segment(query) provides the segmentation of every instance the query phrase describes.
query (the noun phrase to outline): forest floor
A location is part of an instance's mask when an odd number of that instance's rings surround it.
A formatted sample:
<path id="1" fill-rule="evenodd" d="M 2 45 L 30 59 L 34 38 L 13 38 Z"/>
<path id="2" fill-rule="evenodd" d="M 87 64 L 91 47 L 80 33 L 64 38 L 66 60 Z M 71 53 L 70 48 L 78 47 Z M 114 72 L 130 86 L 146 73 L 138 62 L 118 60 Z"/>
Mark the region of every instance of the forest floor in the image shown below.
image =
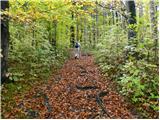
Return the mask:
<path id="1" fill-rule="evenodd" d="M 39 83 L 29 91 L 24 94 L 23 97 L 15 96 L 14 98 L 16 101 L 16 105 L 10 113 L 5 113 L 3 118 L 41 118 L 45 119 L 49 118 L 58 119 L 66 118 L 73 119 L 85 119 L 83 118 L 90 119 L 98 118 L 104 119 L 102 118 L 123 119 L 127 119 L 138 118 L 131 111 L 131 106 L 125 101 L 123 97 L 118 94 L 115 90 L 114 86 L 110 80 L 106 80 L 101 73 L 98 67 L 94 62 L 94 58 L 91 56 L 83 56 L 79 59 L 74 59 L 72 58 L 66 61 L 62 68 L 55 74 L 44 84 Z"/>

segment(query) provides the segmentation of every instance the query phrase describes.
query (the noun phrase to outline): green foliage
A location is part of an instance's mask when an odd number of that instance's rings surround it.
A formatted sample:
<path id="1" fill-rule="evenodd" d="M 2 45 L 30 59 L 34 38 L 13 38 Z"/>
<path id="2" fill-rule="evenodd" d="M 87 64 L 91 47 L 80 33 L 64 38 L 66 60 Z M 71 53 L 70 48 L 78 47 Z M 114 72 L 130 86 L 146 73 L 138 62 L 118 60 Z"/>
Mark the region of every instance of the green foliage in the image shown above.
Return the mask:
<path id="1" fill-rule="evenodd" d="M 155 65 L 151 65 L 146 63 L 143 61 L 139 61 L 135 62 L 131 61 L 125 64 L 122 69 L 123 71 L 123 76 L 121 77 L 119 82 L 122 87 L 122 91 L 121 92 L 125 95 L 131 97 L 133 102 L 142 102 L 146 101 L 148 102 L 151 93 L 157 96 L 158 94 L 158 77 L 156 69 L 157 69 Z M 146 100 L 143 99 L 145 98 Z"/>
<path id="2" fill-rule="evenodd" d="M 99 64 L 106 76 L 112 76 L 111 79 L 113 79 L 121 74 L 118 72 L 121 68 L 121 65 L 124 61 L 124 57 L 125 57 L 123 52 L 124 48 L 124 47 L 127 43 L 127 36 L 125 31 L 119 26 L 113 25 L 114 26 L 106 27 L 107 31 L 99 40 L 99 42 L 96 46 L 96 51 L 94 52 L 96 57 L 96 62 Z M 116 73 L 118 74 L 115 74 Z"/>
<path id="3" fill-rule="evenodd" d="M 46 41 L 42 44 L 38 46 L 35 48 L 32 46 L 26 43 L 26 41 L 24 42 L 20 42 L 16 44 L 18 46 L 13 46 L 16 48 L 11 51 L 10 50 L 9 59 L 10 60 L 9 62 L 11 67 L 9 69 L 9 73 L 13 74 L 12 75 L 11 77 L 15 80 L 19 80 L 26 77 L 22 77 L 25 75 L 26 76 L 30 76 L 30 78 L 36 78 L 40 77 L 47 76 L 49 75 L 53 67 L 55 68 L 62 63 L 67 56 L 63 52 L 62 50 L 57 50 L 56 54 L 55 52 L 50 44 Z M 44 77 L 43 79 L 45 79 Z"/>
<path id="4" fill-rule="evenodd" d="M 96 46 L 96 50 L 94 52 L 96 58 L 96 62 L 98 63 L 104 74 L 106 76 L 113 80 L 118 81 L 116 82 L 120 85 L 119 86 L 120 93 L 130 99 L 132 103 L 137 105 L 144 106 L 148 106 L 148 108 L 154 111 L 158 111 L 158 96 L 159 98 L 158 89 L 159 85 L 158 72 L 158 68 L 155 64 L 154 58 L 155 56 L 153 48 L 153 40 L 149 31 L 144 31 L 146 32 L 141 31 L 139 24 L 135 27 L 139 29 L 137 35 L 140 35 L 135 39 L 137 45 L 129 55 L 126 51 L 125 46 L 127 46 L 127 34 L 124 30 L 117 26 L 105 27 L 106 32 L 99 39 L 98 38 L 99 42 Z M 143 41 L 141 38 L 141 33 L 143 33 Z"/>

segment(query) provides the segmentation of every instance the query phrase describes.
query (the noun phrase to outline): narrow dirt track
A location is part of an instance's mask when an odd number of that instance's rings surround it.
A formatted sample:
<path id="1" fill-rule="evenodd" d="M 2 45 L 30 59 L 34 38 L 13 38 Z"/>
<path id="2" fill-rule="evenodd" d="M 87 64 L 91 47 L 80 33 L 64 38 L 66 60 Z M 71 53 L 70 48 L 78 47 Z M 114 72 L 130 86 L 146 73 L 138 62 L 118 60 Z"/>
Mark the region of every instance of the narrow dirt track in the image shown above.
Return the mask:
<path id="1" fill-rule="evenodd" d="M 84 56 L 80 59 L 71 59 L 66 62 L 63 67 L 58 74 L 54 75 L 52 79 L 44 85 L 39 85 L 35 87 L 21 98 L 22 99 L 15 98 L 17 103 L 17 107 L 13 108 L 24 113 L 27 118 L 41 118 L 45 119 L 49 118 L 56 119 L 62 119 L 66 118 L 71 119 L 81 118 L 82 119 L 86 118 L 87 119 L 102 118 L 100 119 L 106 118 L 119 119 L 117 118 L 125 119 L 129 119 L 135 118 L 128 109 L 127 105 L 122 97 L 115 92 L 110 89 L 110 83 L 105 80 L 101 74 L 98 68 L 94 63 L 94 60 L 92 56 Z M 18 114 L 12 113 L 7 117 L 12 118 L 19 118 Z"/>

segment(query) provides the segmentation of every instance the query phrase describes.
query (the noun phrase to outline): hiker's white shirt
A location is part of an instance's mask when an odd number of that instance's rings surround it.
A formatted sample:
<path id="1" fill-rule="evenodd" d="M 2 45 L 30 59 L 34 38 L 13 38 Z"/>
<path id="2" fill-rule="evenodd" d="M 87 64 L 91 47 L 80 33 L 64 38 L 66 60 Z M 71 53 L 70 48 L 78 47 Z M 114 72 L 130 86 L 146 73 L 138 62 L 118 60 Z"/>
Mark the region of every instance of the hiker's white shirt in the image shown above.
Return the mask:
<path id="1" fill-rule="evenodd" d="M 75 57 L 80 58 L 80 43 L 78 43 L 79 47 L 77 48 L 75 48 Z"/>

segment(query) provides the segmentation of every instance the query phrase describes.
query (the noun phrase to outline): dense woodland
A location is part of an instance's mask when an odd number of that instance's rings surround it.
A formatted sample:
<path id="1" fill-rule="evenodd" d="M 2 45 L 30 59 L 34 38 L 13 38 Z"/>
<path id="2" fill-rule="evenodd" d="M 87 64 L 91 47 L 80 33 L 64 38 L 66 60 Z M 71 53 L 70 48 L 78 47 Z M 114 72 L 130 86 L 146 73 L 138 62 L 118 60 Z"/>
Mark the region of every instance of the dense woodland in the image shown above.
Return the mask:
<path id="1" fill-rule="evenodd" d="M 112 0 L 11 0 L 9 1 L 1 1 L 1 73 L 1 114 L 2 118 L 29 118 L 29 115 L 16 108 L 17 102 L 28 91 L 37 86 L 41 87 L 44 84 L 48 84 L 48 82 L 57 71 L 64 68 L 63 67 L 66 63 L 66 61 L 73 60 L 73 62 L 69 62 L 71 68 L 76 64 L 83 63 L 84 56 L 92 56 L 94 59 L 94 64 L 97 65 L 102 75 L 106 79 L 100 83 L 106 86 L 105 80 L 107 80 L 114 84 L 113 87 L 110 83 L 107 87 L 111 87 L 128 102 L 136 108 L 136 113 L 138 114 L 138 118 L 158 118 L 159 110 L 159 45 L 158 41 L 159 33 L 158 28 L 159 6 L 158 0 L 138 0 L 134 1 Z M 76 40 L 81 43 L 81 48 L 82 58 L 75 60 L 72 57 L 71 52 L 73 51 Z M 86 57 L 86 61 L 90 62 L 90 57 Z M 88 118 L 80 114 L 79 118 Z M 62 117 L 52 117 L 50 118 L 64 118 Z M 65 68 L 66 72 L 71 70 Z M 39 118 L 48 118 L 46 117 L 36 117 Z M 60 86 L 57 90 L 61 90 Z M 73 118 L 71 117 L 63 117 L 66 118 Z M 114 117 L 117 118 L 124 118 L 122 117 Z"/>

